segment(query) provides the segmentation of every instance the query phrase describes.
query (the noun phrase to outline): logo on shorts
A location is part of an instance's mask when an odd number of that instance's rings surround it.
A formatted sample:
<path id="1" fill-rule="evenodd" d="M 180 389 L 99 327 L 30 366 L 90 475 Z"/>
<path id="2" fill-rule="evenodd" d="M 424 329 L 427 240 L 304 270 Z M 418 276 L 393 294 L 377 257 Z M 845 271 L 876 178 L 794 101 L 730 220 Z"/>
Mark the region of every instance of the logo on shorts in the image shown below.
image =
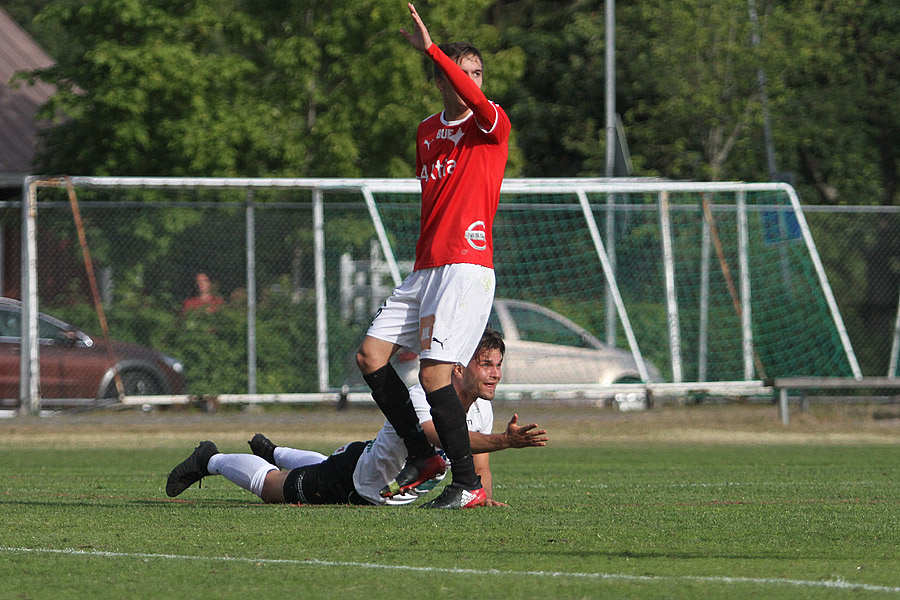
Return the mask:
<path id="1" fill-rule="evenodd" d="M 465 233 L 465 237 L 469 245 L 476 250 L 485 250 L 487 247 L 485 223 L 479 220 L 472 223 L 467 229 Z"/>
<path id="2" fill-rule="evenodd" d="M 435 315 L 432 314 L 421 318 L 420 321 L 420 350 L 430 350 L 433 337 L 433 328 L 435 321 Z"/>

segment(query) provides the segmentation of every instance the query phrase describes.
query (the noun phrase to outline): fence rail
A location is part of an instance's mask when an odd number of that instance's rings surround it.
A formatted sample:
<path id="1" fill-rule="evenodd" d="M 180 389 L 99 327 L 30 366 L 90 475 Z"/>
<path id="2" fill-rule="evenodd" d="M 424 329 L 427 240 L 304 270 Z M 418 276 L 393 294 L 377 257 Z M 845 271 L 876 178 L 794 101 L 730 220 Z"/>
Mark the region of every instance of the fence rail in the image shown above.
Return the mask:
<path id="1" fill-rule="evenodd" d="M 69 187 L 80 202 L 102 302 L 110 318 L 110 336 L 177 355 L 189 379 L 183 398 L 219 397 L 234 402 L 353 398 L 348 358 L 365 329 L 371 305 L 404 275 L 410 264 L 418 225 L 418 184 L 415 180 L 147 178 L 74 177 L 61 179 L 29 178 L 23 189 L 24 202 L 0 205 L 4 215 L 20 210 L 21 287 L 14 296 L 21 298 L 21 348 L 17 400 L 21 413 L 38 412 L 48 388 L 41 378 L 40 353 L 47 349 L 39 331 L 38 307 L 86 330 L 98 331 L 84 272 L 74 248 L 77 237 L 63 192 Z M 506 180 L 495 226 L 498 295 L 529 300 L 557 311 L 612 345 L 622 345 L 631 355 L 645 394 L 726 393 L 722 382 L 739 382 L 729 390 L 757 390 L 763 378 L 799 376 L 894 376 L 900 331 L 897 307 L 900 210 L 894 207 L 804 207 L 787 184 L 698 183 L 599 179 Z M 591 397 L 622 393 L 621 382 L 581 381 L 501 385 L 505 395 L 567 393 Z M 211 314 L 179 311 L 198 271 L 210 271 L 224 308 Z M 650 381 L 657 366 L 665 381 Z"/>

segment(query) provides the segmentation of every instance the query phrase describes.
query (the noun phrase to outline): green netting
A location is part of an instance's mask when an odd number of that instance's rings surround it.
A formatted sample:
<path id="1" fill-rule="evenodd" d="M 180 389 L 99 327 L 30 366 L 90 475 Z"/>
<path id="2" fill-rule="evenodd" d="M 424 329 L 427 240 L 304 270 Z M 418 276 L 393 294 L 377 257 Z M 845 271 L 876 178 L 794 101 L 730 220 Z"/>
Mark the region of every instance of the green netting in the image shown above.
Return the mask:
<path id="1" fill-rule="evenodd" d="M 783 191 L 746 192 L 747 252 L 751 296 L 754 378 L 792 376 L 848 376 L 853 374 L 788 197 Z M 745 379 L 741 320 L 728 281 L 740 295 L 740 271 L 737 192 L 705 193 L 713 221 L 705 220 L 701 192 L 669 193 L 673 259 L 683 381 L 737 381 Z M 606 280 L 578 198 L 574 193 L 504 193 L 495 221 L 494 240 L 497 297 L 532 301 L 561 313 L 605 340 Z M 673 368 L 667 313 L 660 204 L 658 193 L 617 193 L 610 209 L 608 193 L 588 195 L 591 209 L 608 254 L 615 256 L 617 284 L 642 355 L 671 380 Z M 377 205 L 398 260 L 411 260 L 418 232 L 418 204 L 415 194 L 376 194 Z M 629 347 L 621 321 L 617 320 L 616 346 Z M 708 271 L 704 282 L 704 252 Z M 704 222 L 708 237 L 704 251 Z M 614 236 L 608 236 L 608 219 Z"/>
<path id="2" fill-rule="evenodd" d="M 389 294 L 393 281 L 380 252 L 380 240 L 358 183 L 325 182 L 320 237 L 311 185 L 274 182 L 270 188 L 202 187 L 188 181 L 157 189 L 139 181 L 77 190 L 112 338 L 159 350 L 182 361 L 191 394 L 310 392 L 341 385 L 357 374 L 354 351 L 379 303 Z M 736 381 L 745 379 L 741 321 L 725 273 L 740 290 L 737 185 L 729 191 L 668 193 L 679 344 L 671 349 L 659 192 L 588 192 L 588 209 L 614 263 L 617 287 L 641 355 L 671 382 L 674 356 L 679 356 L 683 381 Z M 786 191 L 754 191 L 749 185 L 745 192 L 754 365 L 751 377 L 853 375 L 807 246 L 802 239 Z M 561 314 L 606 342 L 608 314 L 607 281 L 577 192 L 584 179 L 563 183 L 520 180 L 505 187 L 494 226 L 497 297 L 529 301 Z M 97 336 L 100 331 L 65 189 L 41 189 L 37 273 L 41 309 Z M 419 229 L 420 193 L 414 181 L 366 181 L 402 276 L 411 268 Z M 182 314 L 182 301 L 194 293 L 194 274 L 207 272 L 226 304 L 214 314 Z M 849 252 L 832 243 L 825 249 L 831 263 L 857 275 L 835 278 L 843 298 L 852 290 L 860 297 L 866 272 Z M 534 342 L 579 347 L 570 330 L 549 329 L 532 315 L 519 321 L 534 329 Z M 848 322 L 880 373 L 887 355 L 859 335 L 862 311 L 872 314 L 871 305 L 858 302 Z M 572 369 L 576 355 L 562 356 L 557 350 L 555 361 L 534 368 L 547 383 L 558 370 Z M 854 229 L 853 241 L 874 227 L 857 220 L 835 220 L 827 231 Z M 327 324 L 327 372 L 319 363 L 318 315 Z M 886 325 L 878 328 L 886 338 L 895 313 L 895 285 L 889 287 Z M 623 323 L 615 314 L 612 341 L 620 348 L 629 349 Z M 529 373 L 514 374 L 509 366 L 508 379 L 529 382 Z M 711 205 L 712 222 L 704 222 L 703 198 Z M 256 303 L 248 302 L 251 283 Z M 320 291 L 326 297 L 320 316 Z M 533 347 L 535 361 L 545 358 Z"/>

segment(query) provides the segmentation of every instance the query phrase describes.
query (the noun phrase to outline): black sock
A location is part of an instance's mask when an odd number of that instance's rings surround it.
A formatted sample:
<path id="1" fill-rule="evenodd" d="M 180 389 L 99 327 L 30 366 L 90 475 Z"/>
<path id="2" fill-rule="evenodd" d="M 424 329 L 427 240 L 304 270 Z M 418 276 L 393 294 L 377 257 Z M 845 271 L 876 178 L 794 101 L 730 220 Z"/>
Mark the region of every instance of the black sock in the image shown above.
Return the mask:
<path id="1" fill-rule="evenodd" d="M 466 415 L 455 389 L 452 384 L 425 394 L 430 406 L 434 425 L 444 451 L 451 463 L 453 482 L 468 489 L 473 489 L 479 486 L 479 479 L 475 471 L 466 421 Z"/>
<path id="2" fill-rule="evenodd" d="M 364 375 L 364 379 L 371 389 L 373 398 L 380 409 L 399 435 L 403 439 L 410 457 L 419 458 L 434 455 L 434 449 L 428 442 L 419 422 L 418 417 L 412 405 L 406 385 L 389 362 L 383 367 L 367 375 Z"/>

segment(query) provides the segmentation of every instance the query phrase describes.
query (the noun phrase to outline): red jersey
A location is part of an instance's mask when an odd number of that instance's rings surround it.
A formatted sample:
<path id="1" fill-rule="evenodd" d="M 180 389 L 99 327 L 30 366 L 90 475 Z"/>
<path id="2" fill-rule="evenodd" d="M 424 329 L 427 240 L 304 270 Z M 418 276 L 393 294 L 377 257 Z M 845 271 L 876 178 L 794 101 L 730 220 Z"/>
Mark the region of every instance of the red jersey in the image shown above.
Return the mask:
<path id="1" fill-rule="evenodd" d="M 422 190 L 420 233 L 416 248 L 415 270 L 457 263 L 471 263 L 493 268 L 492 224 L 499 202 L 500 189 L 508 155 L 508 140 L 511 127 L 509 118 L 500 106 L 489 101 L 471 78 L 433 43 L 426 52 L 437 63 L 461 98 L 472 111 L 463 120 L 447 122 L 442 112 L 426 119 L 418 126 L 416 144 L 416 171 Z"/>

